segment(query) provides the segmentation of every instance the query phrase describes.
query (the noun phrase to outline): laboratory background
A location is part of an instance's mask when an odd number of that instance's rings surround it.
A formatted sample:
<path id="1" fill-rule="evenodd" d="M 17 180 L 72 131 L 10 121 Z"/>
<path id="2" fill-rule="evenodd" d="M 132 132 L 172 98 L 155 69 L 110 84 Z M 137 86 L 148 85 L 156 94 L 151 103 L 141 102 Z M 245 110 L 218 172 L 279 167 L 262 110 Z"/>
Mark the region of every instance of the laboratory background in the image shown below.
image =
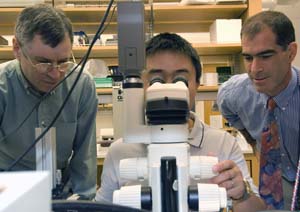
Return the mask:
<path id="1" fill-rule="evenodd" d="M 297 42 L 299 42 L 300 34 L 300 0 L 294 0 L 170 0 L 144 0 L 145 14 L 145 36 L 146 40 L 161 32 L 172 32 L 177 33 L 191 43 L 201 57 L 202 67 L 202 74 L 199 87 L 196 96 L 195 113 L 207 124 L 215 128 L 223 129 L 236 136 L 245 157 L 249 171 L 255 185 L 259 183 L 259 163 L 251 147 L 237 130 L 231 126 L 222 116 L 218 108 L 216 101 L 219 86 L 226 81 L 233 75 L 245 72 L 241 55 L 241 48 L 240 30 L 245 19 L 261 11 L 272 10 L 283 12 L 291 19 L 295 28 Z M 93 78 L 96 88 L 98 104 L 96 120 L 97 158 L 97 184 L 100 185 L 103 165 L 109 146 L 123 135 L 122 122 L 123 117 L 122 98 L 120 91 L 121 82 L 118 78 L 121 74 L 118 69 L 117 7 L 113 5 L 102 33 L 96 40 L 85 66 Z M 0 63 L 14 59 L 12 48 L 12 41 L 16 17 L 24 7 L 45 3 L 62 9 L 72 22 L 74 35 L 73 52 L 75 61 L 78 63 L 85 55 L 108 6 L 108 0 L 0 0 Z M 33 179 L 42 183 L 45 176 L 16 176 L 16 186 L 27 191 L 35 187 L 29 182 Z M 5 189 L 5 178 L 0 178 L 0 212 L 9 212 L 5 208 L 1 209 L 2 199 Z M 298 53 L 293 63 L 295 67 L 300 67 L 300 54 Z M 24 194 L 22 201 L 30 201 Z M 39 198 L 33 195 L 29 198 Z M 30 183 L 25 186 L 24 182 Z"/>

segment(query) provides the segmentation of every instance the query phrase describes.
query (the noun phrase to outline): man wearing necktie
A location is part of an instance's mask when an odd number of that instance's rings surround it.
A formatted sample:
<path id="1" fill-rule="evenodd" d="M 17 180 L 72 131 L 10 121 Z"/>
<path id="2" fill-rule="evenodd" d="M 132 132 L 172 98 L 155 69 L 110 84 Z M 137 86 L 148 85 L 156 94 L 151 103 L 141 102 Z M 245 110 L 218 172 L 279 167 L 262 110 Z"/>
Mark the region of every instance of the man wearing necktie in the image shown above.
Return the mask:
<path id="1" fill-rule="evenodd" d="M 249 18 L 243 25 L 241 32 L 242 54 L 247 73 L 236 75 L 222 85 L 219 91 L 217 101 L 220 109 L 223 115 L 229 122 L 234 127 L 241 131 L 248 141 L 254 148 L 260 158 L 260 183 L 259 188 L 261 197 L 264 199 L 269 208 L 280 209 L 290 209 L 294 183 L 295 179 L 299 155 L 300 89 L 299 70 L 291 65 L 297 53 L 297 44 L 295 41 L 295 33 L 293 25 L 287 16 L 280 12 L 274 11 L 263 11 Z M 276 107 L 272 111 L 270 117 L 269 102 L 276 103 Z"/>
<path id="2" fill-rule="evenodd" d="M 276 103 L 273 98 L 270 98 L 267 103 L 267 116 L 265 120 L 265 127 L 263 128 L 261 141 L 260 160 L 260 172 L 259 191 L 261 196 L 265 201 L 269 209 L 279 208 L 283 208 L 283 192 L 282 183 L 281 176 L 282 178 L 281 167 L 280 144 L 280 140 L 278 132 L 278 127 L 275 116 L 274 111 L 276 107 Z"/>

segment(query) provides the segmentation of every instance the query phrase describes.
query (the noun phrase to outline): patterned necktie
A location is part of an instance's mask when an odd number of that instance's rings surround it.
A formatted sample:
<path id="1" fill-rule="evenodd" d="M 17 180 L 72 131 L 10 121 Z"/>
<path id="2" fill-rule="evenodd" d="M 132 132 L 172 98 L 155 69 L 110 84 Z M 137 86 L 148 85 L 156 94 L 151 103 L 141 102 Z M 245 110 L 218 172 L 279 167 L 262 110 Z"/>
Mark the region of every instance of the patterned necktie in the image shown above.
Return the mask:
<path id="1" fill-rule="evenodd" d="M 268 110 L 267 121 L 262 133 L 261 145 L 260 162 L 260 174 L 259 191 L 260 195 L 265 201 L 269 209 L 283 209 L 284 202 L 283 201 L 283 194 L 281 172 L 281 163 L 280 146 L 278 128 L 275 118 L 274 111 L 276 103 L 271 97 L 268 101 Z"/>

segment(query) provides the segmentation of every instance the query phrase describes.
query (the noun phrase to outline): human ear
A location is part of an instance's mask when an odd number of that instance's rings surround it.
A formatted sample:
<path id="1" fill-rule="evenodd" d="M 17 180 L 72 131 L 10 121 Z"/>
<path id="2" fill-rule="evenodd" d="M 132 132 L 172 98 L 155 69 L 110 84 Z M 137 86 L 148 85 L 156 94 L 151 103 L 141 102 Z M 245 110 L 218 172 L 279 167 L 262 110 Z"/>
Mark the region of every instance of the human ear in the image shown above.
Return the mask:
<path id="1" fill-rule="evenodd" d="M 297 44 L 296 42 L 292 42 L 290 43 L 288 49 L 289 47 L 288 51 L 289 49 L 289 62 L 291 63 L 294 59 L 297 53 Z"/>
<path id="2" fill-rule="evenodd" d="M 13 47 L 13 51 L 15 58 L 19 60 L 21 55 L 21 48 L 19 44 L 19 43 L 15 37 L 12 39 Z"/>

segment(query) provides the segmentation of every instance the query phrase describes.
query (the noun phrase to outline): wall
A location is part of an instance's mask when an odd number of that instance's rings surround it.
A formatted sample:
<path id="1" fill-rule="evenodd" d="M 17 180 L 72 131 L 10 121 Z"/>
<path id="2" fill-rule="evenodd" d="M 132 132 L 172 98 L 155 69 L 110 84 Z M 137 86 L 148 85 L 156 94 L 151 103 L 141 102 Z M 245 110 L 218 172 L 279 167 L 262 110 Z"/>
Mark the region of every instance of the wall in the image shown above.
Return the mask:
<path id="1" fill-rule="evenodd" d="M 289 4 L 288 5 L 284 4 L 280 4 L 285 2 L 281 1 L 278 1 L 278 3 L 274 10 L 282 12 L 288 16 L 292 21 L 294 25 L 296 34 L 296 40 L 298 44 L 298 53 L 294 61 L 293 65 L 299 68 L 300 68 L 300 27 L 300 1 L 286 1 L 287 3 L 289 2 Z"/>

